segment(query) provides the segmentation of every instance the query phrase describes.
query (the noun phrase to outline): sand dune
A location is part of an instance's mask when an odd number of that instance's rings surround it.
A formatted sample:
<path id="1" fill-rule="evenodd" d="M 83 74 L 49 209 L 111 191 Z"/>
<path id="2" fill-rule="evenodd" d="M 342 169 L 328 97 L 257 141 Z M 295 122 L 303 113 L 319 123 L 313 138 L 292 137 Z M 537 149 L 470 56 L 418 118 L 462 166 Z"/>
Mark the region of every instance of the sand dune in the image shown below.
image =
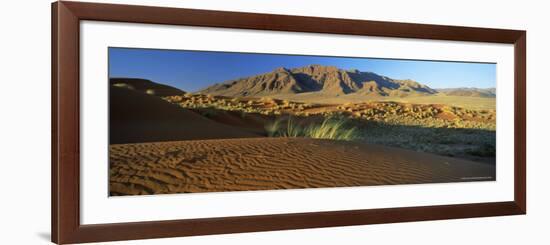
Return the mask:
<path id="1" fill-rule="evenodd" d="M 216 122 L 187 109 L 182 108 L 165 101 L 158 97 L 123 88 L 111 86 L 110 91 L 109 124 L 110 144 L 146 142 L 203 139 L 226 138 L 236 138 L 259 137 L 258 133 L 252 130 L 247 130 Z"/>
<path id="2" fill-rule="evenodd" d="M 145 79 L 133 78 L 109 78 L 109 84 L 114 87 L 123 88 L 132 90 L 153 95 L 160 96 L 180 95 L 185 93 L 185 91 L 163 84 L 153 82 L 153 81 Z"/>
<path id="3" fill-rule="evenodd" d="M 359 186 L 471 181 L 495 179 L 495 169 L 494 165 L 480 163 L 377 145 L 349 142 L 301 138 L 248 138 L 244 139 L 222 139 L 110 145 L 110 195 L 138 195 L 145 194 L 236 191 L 329 187 Z"/>

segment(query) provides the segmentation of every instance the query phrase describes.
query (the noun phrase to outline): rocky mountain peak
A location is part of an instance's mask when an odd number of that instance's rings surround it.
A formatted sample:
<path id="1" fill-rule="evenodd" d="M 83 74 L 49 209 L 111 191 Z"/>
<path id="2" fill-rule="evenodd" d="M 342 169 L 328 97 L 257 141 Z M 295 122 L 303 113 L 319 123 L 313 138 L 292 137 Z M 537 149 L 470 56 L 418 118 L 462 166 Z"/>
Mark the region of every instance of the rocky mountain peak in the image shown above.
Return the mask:
<path id="1" fill-rule="evenodd" d="M 317 64 L 313 64 L 307 66 L 288 69 L 290 68 L 279 67 L 271 72 L 214 85 L 201 90 L 200 93 L 204 93 L 234 97 L 261 96 L 283 94 L 312 93 L 319 93 L 320 95 L 335 96 L 356 93 L 367 96 L 398 96 L 402 97 L 412 95 L 426 95 L 438 92 L 427 86 L 412 80 L 401 80 L 393 79 L 370 72 L 362 72 L 356 69 L 348 71 L 340 69 L 334 66 L 325 66 Z"/>

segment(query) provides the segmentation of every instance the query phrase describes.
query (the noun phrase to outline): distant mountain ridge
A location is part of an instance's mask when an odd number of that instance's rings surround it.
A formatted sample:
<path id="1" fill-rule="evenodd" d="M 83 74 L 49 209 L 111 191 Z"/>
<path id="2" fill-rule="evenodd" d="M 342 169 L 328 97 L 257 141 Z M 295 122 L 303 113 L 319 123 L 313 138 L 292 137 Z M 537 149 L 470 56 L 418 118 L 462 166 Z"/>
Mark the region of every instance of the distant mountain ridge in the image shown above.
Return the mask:
<path id="1" fill-rule="evenodd" d="M 460 88 L 452 88 L 436 89 L 438 92 L 443 93 L 447 95 L 454 96 L 461 96 L 482 97 L 496 97 L 496 88 L 469 88 L 464 87 Z"/>
<path id="2" fill-rule="evenodd" d="M 268 73 L 231 80 L 213 85 L 199 91 L 198 93 L 233 97 L 254 97 L 269 96 L 294 99 L 298 98 L 303 99 L 306 94 L 310 100 L 329 98 L 337 98 L 341 95 L 346 95 L 346 98 L 364 98 L 421 96 L 441 94 L 451 96 L 496 98 L 496 88 L 449 88 L 433 89 L 425 85 L 409 79 L 402 80 L 394 79 L 371 72 L 364 72 L 357 70 L 345 70 L 332 66 L 311 65 L 303 67 L 290 69 L 280 67 Z M 174 87 L 154 82 L 150 80 L 137 78 L 109 78 L 110 86 L 129 89 L 152 95 L 163 96 L 180 95 L 187 92 Z"/>
<path id="3" fill-rule="evenodd" d="M 395 96 L 402 97 L 418 95 L 424 95 L 437 94 L 436 90 L 412 80 L 404 80 L 394 79 L 371 72 L 362 72 L 358 70 L 345 70 L 332 66 L 310 65 L 303 67 L 290 69 L 284 68 L 278 68 L 270 72 L 254 76 L 232 80 L 210 86 L 200 91 L 198 93 L 235 97 L 242 97 L 263 96 L 283 94 L 316 93 L 328 96 L 335 96 L 351 94 L 370 96 Z"/>

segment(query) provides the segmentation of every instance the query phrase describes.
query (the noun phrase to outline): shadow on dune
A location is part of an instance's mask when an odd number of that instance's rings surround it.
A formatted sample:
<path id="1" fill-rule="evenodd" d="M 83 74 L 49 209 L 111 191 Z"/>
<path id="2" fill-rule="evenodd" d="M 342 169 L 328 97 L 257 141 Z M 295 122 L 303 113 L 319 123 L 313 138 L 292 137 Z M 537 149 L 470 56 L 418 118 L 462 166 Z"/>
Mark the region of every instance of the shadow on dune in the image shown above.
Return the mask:
<path id="1" fill-rule="evenodd" d="M 109 114 L 109 138 L 110 144 L 136 143 L 182 140 L 207 139 L 230 138 L 241 138 L 260 137 L 262 136 L 252 131 L 216 122 L 194 112 L 169 103 L 156 96 L 146 94 L 128 89 L 111 86 L 110 91 Z"/>

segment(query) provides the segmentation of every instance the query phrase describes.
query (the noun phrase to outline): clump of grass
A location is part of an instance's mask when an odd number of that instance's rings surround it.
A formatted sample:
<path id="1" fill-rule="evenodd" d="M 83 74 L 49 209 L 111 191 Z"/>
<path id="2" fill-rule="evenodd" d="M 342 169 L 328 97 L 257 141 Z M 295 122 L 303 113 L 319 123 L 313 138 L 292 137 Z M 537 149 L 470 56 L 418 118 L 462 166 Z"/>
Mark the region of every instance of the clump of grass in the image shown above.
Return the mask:
<path id="1" fill-rule="evenodd" d="M 356 128 L 349 128 L 345 127 L 346 121 L 343 119 L 326 118 L 320 125 L 311 125 L 305 129 L 305 133 L 306 137 L 322 139 L 326 139 L 341 140 L 349 141 L 357 139 L 357 132 Z"/>
<path id="2" fill-rule="evenodd" d="M 305 133 L 303 128 L 298 125 L 298 124 L 293 122 L 291 117 L 289 117 L 287 121 L 287 124 L 286 131 L 283 131 L 284 134 L 282 135 L 285 137 L 298 137 L 302 136 L 307 137 L 307 136 L 303 134 Z"/>
<path id="3" fill-rule="evenodd" d="M 265 128 L 269 137 L 303 137 L 321 139 L 343 140 L 346 141 L 356 140 L 358 133 L 356 129 L 352 127 L 350 128 L 346 126 L 346 119 L 330 118 L 325 118 L 322 123 L 318 124 L 316 123 L 305 126 L 302 126 L 289 117 L 286 121 L 282 119 L 278 119 L 269 124 L 267 124 Z"/>
<path id="4" fill-rule="evenodd" d="M 267 132 L 269 137 L 305 137 L 304 133 L 304 129 L 299 125 L 293 121 L 291 117 L 285 120 L 281 118 L 277 119 L 271 123 L 270 123 L 265 126 L 266 132 Z"/>
<path id="5" fill-rule="evenodd" d="M 279 130 L 280 131 L 281 129 L 282 119 L 278 119 L 274 121 L 265 125 L 265 127 L 264 127 L 269 137 L 276 137 L 280 136 Z"/>

